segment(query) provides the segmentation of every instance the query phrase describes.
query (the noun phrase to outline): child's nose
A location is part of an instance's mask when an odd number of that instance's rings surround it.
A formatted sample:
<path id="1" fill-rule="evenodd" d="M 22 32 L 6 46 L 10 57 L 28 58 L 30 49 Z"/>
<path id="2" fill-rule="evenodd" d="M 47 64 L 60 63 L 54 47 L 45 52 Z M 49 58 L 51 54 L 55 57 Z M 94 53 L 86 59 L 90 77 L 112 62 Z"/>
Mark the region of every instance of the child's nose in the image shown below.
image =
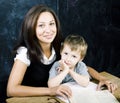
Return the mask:
<path id="1" fill-rule="evenodd" d="M 67 61 L 70 61 L 71 59 L 71 57 L 69 56 L 67 56 Z"/>

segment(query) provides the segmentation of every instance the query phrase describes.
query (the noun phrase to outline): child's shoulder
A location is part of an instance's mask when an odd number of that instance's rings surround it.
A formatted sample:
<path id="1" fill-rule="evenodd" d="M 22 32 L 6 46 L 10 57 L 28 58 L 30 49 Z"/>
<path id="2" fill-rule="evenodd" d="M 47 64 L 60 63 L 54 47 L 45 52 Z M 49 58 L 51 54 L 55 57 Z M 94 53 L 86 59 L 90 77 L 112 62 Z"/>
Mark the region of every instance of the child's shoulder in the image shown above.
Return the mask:
<path id="1" fill-rule="evenodd" d="M 81 61 L 81 62 L 78 63 L 78 67 L 87 67 L 85 63 Z"/>

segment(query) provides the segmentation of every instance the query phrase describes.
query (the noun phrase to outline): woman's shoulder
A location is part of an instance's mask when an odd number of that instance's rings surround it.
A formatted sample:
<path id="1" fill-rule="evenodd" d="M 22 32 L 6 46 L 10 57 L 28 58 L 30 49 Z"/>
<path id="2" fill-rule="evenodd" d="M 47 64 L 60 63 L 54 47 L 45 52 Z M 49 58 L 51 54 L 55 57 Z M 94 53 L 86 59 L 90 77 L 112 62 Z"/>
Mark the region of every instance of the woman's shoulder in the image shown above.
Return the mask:
<path id="1" fill-rule="evenodd" d="M 18 48 L 17 51 L 16 58 L 15 56 L 14 60 L 19 59 L 20 60 L 29 66 L 30 64 L 29 56 L 27 54 L 27 48 L 23 46 L 22 46 Z"/>
<path id="2" fill-rule="evenodd" d="M 17 53 L 27 53 L 27 48 L 23 46 L 22 46 L 17 49 Z"/>

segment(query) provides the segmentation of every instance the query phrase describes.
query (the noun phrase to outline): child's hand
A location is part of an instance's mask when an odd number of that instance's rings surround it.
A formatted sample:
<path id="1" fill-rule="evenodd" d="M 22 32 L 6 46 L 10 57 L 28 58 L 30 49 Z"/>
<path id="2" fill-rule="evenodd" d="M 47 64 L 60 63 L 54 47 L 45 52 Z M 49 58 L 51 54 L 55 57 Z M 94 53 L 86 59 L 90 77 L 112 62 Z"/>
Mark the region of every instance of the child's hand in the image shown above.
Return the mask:
<path id="1" fill-rule="evenodd" d="M 60 67 L 59 66 L 57 70 L 58 74 L 64 70 Z"/>
<path id="2" fill-rule="evenodd" d="M 64 61 L 65 60 L 60 60 L 59 63 L 60 63 L 60 67 L 62 71 L 70 68 L 68 66 Z"/>

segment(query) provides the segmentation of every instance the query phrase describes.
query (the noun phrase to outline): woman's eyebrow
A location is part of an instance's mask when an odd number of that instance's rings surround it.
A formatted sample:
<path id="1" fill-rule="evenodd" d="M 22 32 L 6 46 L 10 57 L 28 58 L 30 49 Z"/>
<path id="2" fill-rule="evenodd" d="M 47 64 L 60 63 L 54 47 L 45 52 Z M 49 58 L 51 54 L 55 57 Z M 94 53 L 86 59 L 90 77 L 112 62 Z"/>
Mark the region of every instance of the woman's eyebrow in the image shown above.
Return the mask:
<path id="1" fill-rule="evenodd" d="M 48 22 L 40 21 L 37 23 L 46 23 Z M 52 20 L 47 23 L 51 22 L 55 22 L 55 20 Z"/>

